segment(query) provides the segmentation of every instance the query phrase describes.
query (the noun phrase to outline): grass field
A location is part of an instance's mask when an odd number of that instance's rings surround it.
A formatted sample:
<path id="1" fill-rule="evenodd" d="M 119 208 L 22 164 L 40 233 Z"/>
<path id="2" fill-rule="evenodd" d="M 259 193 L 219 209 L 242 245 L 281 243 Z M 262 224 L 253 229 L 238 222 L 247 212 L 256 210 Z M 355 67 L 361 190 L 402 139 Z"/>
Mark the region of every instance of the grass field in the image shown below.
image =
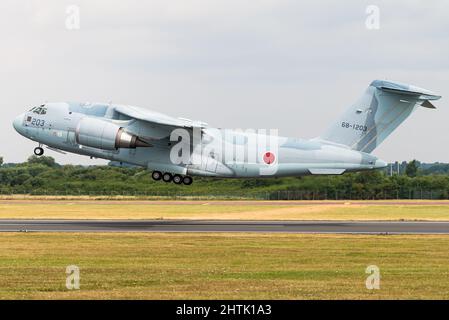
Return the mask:
<path id="1" fill-rule="evenodd" d="M 287 202 L 278 204 L 265 205 L 261 202 L 256 201 L 244 204 L 232 203 L 228 204 L 201 201 L 182 204 L 165 204 L 161 202 L 154 204 L 138 203 L 131 201 L 100 202 L 96 201 L 69 201 L 17 200 L 0 200 L 0 219 L 11 218 L 41 219 L 45 218 L 54 219 L 230 219 L 253 220 L 449 220 L 449 205 L 427 205 L 425 201 L 420 205 L 399 204 L 395 205 L 367 205 L 362 202 L 342 202 L 338 204 L 331 204 L 321 203 L 317 205 L 291 205 Z"/>
<path id="2" fill-rule="evenodd" d="M 70 298 L 81 299 L 93 298 L 106 299 L 126 298 L 141 299 L 239 299 L 351 299 L 412 299 L 449 298 L 449 236 L 428 235 L 424 236 L 407 235 L 401 236 L 264 234 L 183 234 L 135 233 L 131 234 L 17 233 L 0 234 L 0 299 L 14 298 L 41 299 Z M 365 286 L 365 268 L 373 264 L 380 268 L 381 277 L 380 290 L 367 290 Z M 81 290 L 66 290 L 66 266 L 73 264 L 80 268 Z"/>

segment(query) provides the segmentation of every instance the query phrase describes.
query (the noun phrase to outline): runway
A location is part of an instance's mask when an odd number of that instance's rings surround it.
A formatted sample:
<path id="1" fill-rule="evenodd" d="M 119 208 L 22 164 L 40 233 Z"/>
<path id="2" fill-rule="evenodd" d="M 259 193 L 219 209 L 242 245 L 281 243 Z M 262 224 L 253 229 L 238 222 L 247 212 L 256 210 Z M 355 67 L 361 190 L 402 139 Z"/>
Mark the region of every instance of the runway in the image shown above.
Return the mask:
<path id="1" fill-rule="evenodd" d="M 28 220 L 2 219 L 0 223 L 0 232 L 226 232 L 295 233 L 337 233 L 360 234 L 449 234 L 449 222 L 410 222 L 366 221 L 351 222 L 343 221 L 252 221 L 230 220 L 226 221 L 196 220 Z"/>

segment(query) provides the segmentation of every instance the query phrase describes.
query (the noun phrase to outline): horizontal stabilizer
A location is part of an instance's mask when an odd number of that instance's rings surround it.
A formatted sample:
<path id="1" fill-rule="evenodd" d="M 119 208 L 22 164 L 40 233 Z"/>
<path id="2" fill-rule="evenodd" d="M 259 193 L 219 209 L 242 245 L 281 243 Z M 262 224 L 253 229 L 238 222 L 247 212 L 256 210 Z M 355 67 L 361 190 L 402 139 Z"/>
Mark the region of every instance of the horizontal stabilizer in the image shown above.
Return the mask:
<path id="1" fill-rule="evenodd" d="M 441 96 L 436 94 L 432 91 L 415 86 L 398 82 L 389 81 L 383 80 L 376 80 L 371 83 L 372 86 L 387 92 L 398 94 L 405 95 L 415 96 L 418 100 L 437 100 L 441 98 Z"/>
<path id="2" fill-rule="evenodd" d="M 335 169 L 329 168 L 331 169 L 323 168 L 317 168 L 313 169 L 308 169 L 311 174 L 314 175 L 339 175 L 344 173 L 345 171 L 345 169 Z"/>

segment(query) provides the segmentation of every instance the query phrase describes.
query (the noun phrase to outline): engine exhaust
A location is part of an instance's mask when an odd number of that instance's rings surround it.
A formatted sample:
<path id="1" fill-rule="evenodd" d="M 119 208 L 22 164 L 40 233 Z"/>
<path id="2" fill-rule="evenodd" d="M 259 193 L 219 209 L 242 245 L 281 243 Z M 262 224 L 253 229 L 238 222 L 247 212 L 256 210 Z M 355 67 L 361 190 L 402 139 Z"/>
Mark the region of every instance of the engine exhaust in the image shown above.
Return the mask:
<path id="1" fill-rule="evenodd" d="M 138 136 L 130 134 L 126 132 L 121 127 L 117 133 L 115 143 L 115 148 L 129 148 L 134 149 L 138 147 L 151 147 L 152 145 L 141 139 Z"/>

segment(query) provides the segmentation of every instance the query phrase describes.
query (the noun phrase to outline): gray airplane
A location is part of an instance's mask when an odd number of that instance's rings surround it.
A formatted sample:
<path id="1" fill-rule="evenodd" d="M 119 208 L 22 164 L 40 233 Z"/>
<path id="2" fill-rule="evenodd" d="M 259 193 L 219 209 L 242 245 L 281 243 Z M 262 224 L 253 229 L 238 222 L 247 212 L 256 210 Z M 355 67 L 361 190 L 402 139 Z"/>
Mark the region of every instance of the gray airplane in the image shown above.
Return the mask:
<path id="1" fill-rule="evenodd" d="M 57 152 L 68 152 L 141 166 L 151 170 L 153 179 L 188 185 L 192 184 L 192 176 L 228 177 L 241 178 L 268 176 L 333 175 L 351 172 L 383 168 L 387 164 L 370 153 L 418 107 L 435 108 L 430 101 L 442 98 L 432 92 L 415 86 L 391 81 L 374 80 L 359 99 L 320 137 L 307 140 L 277 136 L 272 130 L 227 130 L 211 128 L 206 123 L 173 117 L 145 109 L 125 105 L 94 103 L 44 103 L 18 116 L 13 123 L 15 130 L 23 136 L 39 143 L 34 152 L 38 157 L 44 154 L 43 146 Z"/>

